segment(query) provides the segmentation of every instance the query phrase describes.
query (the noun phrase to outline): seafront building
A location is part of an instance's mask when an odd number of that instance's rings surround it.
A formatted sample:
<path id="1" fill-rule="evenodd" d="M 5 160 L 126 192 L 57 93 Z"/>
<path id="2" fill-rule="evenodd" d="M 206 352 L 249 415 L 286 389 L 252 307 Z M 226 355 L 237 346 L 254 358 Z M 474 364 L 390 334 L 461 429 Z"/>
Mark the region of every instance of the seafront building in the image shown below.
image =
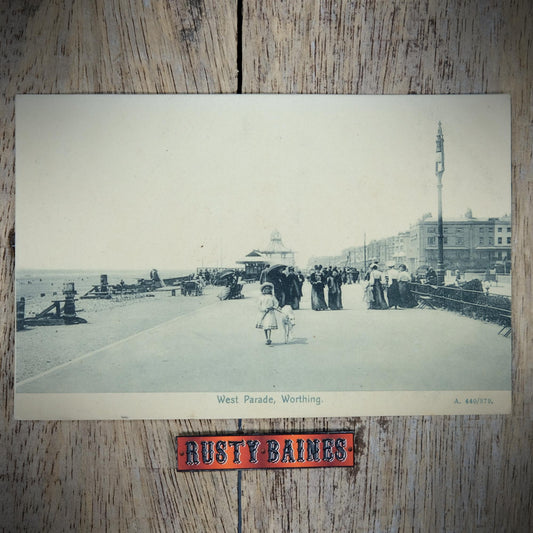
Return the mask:
<path id="1" fill-rule="evenodd" d="M 280 232 L 277 229 L 272 231 L 268 245 L 263 249 L 254 249 L 242 259 L 235 262 L 238 264 L 243 264 L 245 271 L 245 278 L 250 279 L 258 279 L 261 272 L 267 264 L 271 265 L 279 264 L 283 264 L 287 266 L 295 266 L 295 252 L 287 247 L 283 244 Z"/>
<path id="2" fill-rule="evenodd" d="M 449 270 L 483 270 L 496 268 L 503 273 L 509 273 L 511 264 L 511 219 L 508 214 L 502 217 L 480 218 L 474 217 L 471 210 L 467 210 L 463 217 L 446 219 L 443 222 L 445 268 Z M 362 269 L 376 258 L 382 266 L 392 261 L 396 264 L 404 263 L 412 273 L 420 266 L 436 266 L 438 254 L 437 229 L 437 219 L 428 213 L 424 215 L 407 230 L 393 236 L 371 241 L 365 245 L 344 249 L 338 257 L 315 257 L 310 260 L 309 267 L 313 264 L 352 266 Z"/>
<path id="3" fill-rule="evenodd" d="M 266 248 L 260 251 L 261 254 L 268 259 L 268 261 L 271 265 L 278 264 L 284 264 L 288 266 L 295 266 L 295 252 L 287 247 L 283 244 L 280 232 L 276 229 L 271 234 L 269 243 Z"/>
<path id="4" fill-rule="evenodd" d="M 242 259 L 236 261 L 237 264 L 244 265 L 244 269 L 245 273 L 244 275 L 245 279 L 252 280 L 259 280 L 261 272 L 265 267 L 268 263 L 268 259 L 264 256 L 257 250 L 253 250 Z"/>

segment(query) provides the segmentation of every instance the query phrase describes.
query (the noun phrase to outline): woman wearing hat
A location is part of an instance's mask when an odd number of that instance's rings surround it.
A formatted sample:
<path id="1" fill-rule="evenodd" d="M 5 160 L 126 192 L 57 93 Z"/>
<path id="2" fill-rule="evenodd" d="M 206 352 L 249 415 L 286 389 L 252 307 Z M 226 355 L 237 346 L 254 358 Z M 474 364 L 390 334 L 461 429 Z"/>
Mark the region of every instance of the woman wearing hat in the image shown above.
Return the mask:
<path id="1" fill-rule="evenodd" d="M 309 281 L 311 285 L 312 290 L 311 295 L 311 303 L 312 309 L 317 311 L 324 310 L 328 308 L 325 300 L 324 291 L 324 286 L 326 283 L 326 276 L 322 272 L 322 265 L 315 265 L 314 270 L 309 277 Z"/>
<path id="2" fill-rule="evenodd" d="M 395 262 L 391 262 L 387 264 L 389 268 L 386 274 L 387 294 L 388 303 L 390 308 L 398 309 L 401 304 L 401 300 L 398 281 L 399 273 L 395 266 Z"/>
<path id="3" fill-rule="evenodd" d="M 370 309 L 388 309 L 387 303 L 384 297 L 383 286 L 383 277 L 382 273 L 378 268 L 378 264 L 373 264 L 371 268 L 369 279 L 369 284 L 372 288 L 372 292 L 373 300 L 370 305 Z"/>
<path id="4" fill-rule="evenodd" d="M 398 280 L 399 286 L 400 302 L 400 306 L 404 308 L 412 308 L 418 305 L 416 300 L 410 289 L 411 277 L 405 264 L 401 264 L 399 267 L 399 275 Z"/>
<path id="5" fill-rule="evenodd" d="M 269 282 L 261 284 L 261 291 L 262 295 L 259 301 L 259 310 L 256 322 L 256 328 L 263 329 L 265 333 L 266 343 L 268 345 L 272 344 L 271 337 L 271 330 L 278 328 L 275 311 L 279 306 L 278 300 L 273 295 L 273 284 Z"/>

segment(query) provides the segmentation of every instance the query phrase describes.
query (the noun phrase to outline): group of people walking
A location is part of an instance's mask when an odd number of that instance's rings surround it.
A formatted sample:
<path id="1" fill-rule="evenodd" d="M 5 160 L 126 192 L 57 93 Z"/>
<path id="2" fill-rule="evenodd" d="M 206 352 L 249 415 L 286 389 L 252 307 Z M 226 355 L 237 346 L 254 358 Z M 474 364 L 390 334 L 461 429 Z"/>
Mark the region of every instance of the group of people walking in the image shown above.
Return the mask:
<path id="1" fill-rule="evenodd" d="M 330 309 L 331 310 L 340 310 L 343 308 L 342 301 L 342 294 L 343 276 L 340 270 L 336 267 L 323 268 L 322 265 L 315 265 L 308 278 L 311 286 L 311 305 L 312 309 L 318 311 Z M 327 303 L 326 300 L 326 289 L 327 291 Z"/>
<path id="2" fill-rule="evenodd" d="M 377 262 L 373 262 L 370 266 L 369 270 L 365 276 L 366 285 L 364 295 L 364 299 L 367 303 L 368 309 L 412 308 L 417 306 L 417 302 L 410 289 L 411 277 L 405 264 L 400 264 L 397 269 L 394 264 L 389 264 L 389 267 L 384 274 L 380 269 Z"/>
<path id="3" fill-rule="evenodd" d="M 342 285 L 365 281 L 364 299 L 370 309 L 407 308 L 416 307 L 417 302 L 409 287 L 411 281 L 411 276 L 405 264 L 396 265 L 389 263 L 385 272 L 381 269 L 377 261 L 373 261 L 366 273 L 360 272 L 355 268 L 327 267 L 316 264 L 307 277 L 311 287 L 311 308 L 316 311 L 329 310 L 343 310 L 342 293 Z M 276 298 L 279 308 L 289 304 L 293 310 L 298 310 L 303 293 L 302 287 L 306 278 L 300 271 L 291 266 L 287 267 L 281 265 L 273 267 L 267 264 L 260 276 L 260 284 L 270 283 L 272 287 L 272 296 Z M 206 283 L 213 281 L 214 275 L 206 269 L 199 272 L 195 277 Z M 428 270 L 428 280 L 430 275 Z"/>
<path id="4" fill-rule="evenodd" d="M 302 287 L 305 279 L 300 270 L 296 273 L 293 266 L 285 267 L 280 265 L 271 268 L 268 264 L 260 275 L 261 291 L 261 296 L 259 302 L 259 309 L 256 321 L 256 328 L 263 329 L 267 346 L 272 344 L 271 335 L 272 330 L 278 329 L 278 324 L 276 316 L 276 312 L 281 313 L 283 321 L 290 321 L 294 319 L 293 311 L 299 309 L 302 296 Z"/>
<path id="5" fill-rule="evenodd" d="M 300 271 L 295 272 L 293 267 L 283 268 L 271 268 L 267 266 L 260 275 L 261 295 L 256 327 L 264 330 L 267 344 L 271 344 L 271 331 L 278 328 L 275 313 L 285 307 L 295 310 L 300 309 L 300 302 L 303 293 L 302 288 L 305 278 Z M 401 264 L 397 267 L 392 263 L 384 273 L 380 268 L 378 262 L 373 261 L 363 279 L 365 283 L 364 299 L 369 309 L 411 308 L 417 306 L 417 301 L 410 289 L 411 277 L 405 264 Z M 343 309 L 342 294 L 342 285 L 348 283 L 358 283 L 360 272 L 355 275 L 352 271 L 331 266 L 326 268 L 316 264 L 307 277 L 311 287 L 311 309 L 317 311 Z"/>
<path id="6" fill-rule="evenodd" d="M 293 310 L 298 310 L 300 306 L 300 301 L 303 294 L 302 289 L 303 283 L 305 279 L 301 271 L 295 272 L 294 267 L 271 268 L 268 264 L 260 274 L 260 283 L 263 284 L 267 282 L 272 284 L 274 296 L 277 300 L 280 307 L 290 305 Z"/>

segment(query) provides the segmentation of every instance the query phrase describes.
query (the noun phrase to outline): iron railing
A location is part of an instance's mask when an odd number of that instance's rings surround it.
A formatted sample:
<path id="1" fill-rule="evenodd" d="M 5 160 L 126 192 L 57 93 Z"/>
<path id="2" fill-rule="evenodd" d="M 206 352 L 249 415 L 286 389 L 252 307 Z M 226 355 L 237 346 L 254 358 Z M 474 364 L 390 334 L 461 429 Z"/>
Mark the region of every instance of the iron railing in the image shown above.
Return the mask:
<path id="1" fill-rule="evenodd" d="M 475 290 L 459 286 L 437 286 L 412 282 L 410 285 L 412 293 L 416 295 L 419 302 L 430 302 L 432 306 L 443 308 L 458 312 L 464 315 L 482 319 L 497 323 L 504 327 L 499 331 L 506 336 L 510 335 L 511 321 L 511 298 L 506 296 L 490 294 L 490 290 L 483 291 L 479 281 L 479 289 Z M 471 286 L 473 281 L 466 284 Z"/>

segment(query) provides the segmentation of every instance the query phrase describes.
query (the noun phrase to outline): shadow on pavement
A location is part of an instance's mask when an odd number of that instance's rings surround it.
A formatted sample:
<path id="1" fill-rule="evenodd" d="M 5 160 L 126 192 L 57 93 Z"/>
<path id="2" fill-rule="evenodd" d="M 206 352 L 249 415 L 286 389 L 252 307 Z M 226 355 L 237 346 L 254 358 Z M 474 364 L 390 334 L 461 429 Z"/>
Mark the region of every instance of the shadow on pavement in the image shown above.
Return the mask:
<path id="1" fill-rule="evenodd" d="M 288 344 L 283 341 L 279 342 L 274 342 L 274 340 L 270 346 L 282 346 L 294 344 L 300 344 L 304 345 L 307 344 L 307 338 L 296 338 L 289 340 Z"/>

